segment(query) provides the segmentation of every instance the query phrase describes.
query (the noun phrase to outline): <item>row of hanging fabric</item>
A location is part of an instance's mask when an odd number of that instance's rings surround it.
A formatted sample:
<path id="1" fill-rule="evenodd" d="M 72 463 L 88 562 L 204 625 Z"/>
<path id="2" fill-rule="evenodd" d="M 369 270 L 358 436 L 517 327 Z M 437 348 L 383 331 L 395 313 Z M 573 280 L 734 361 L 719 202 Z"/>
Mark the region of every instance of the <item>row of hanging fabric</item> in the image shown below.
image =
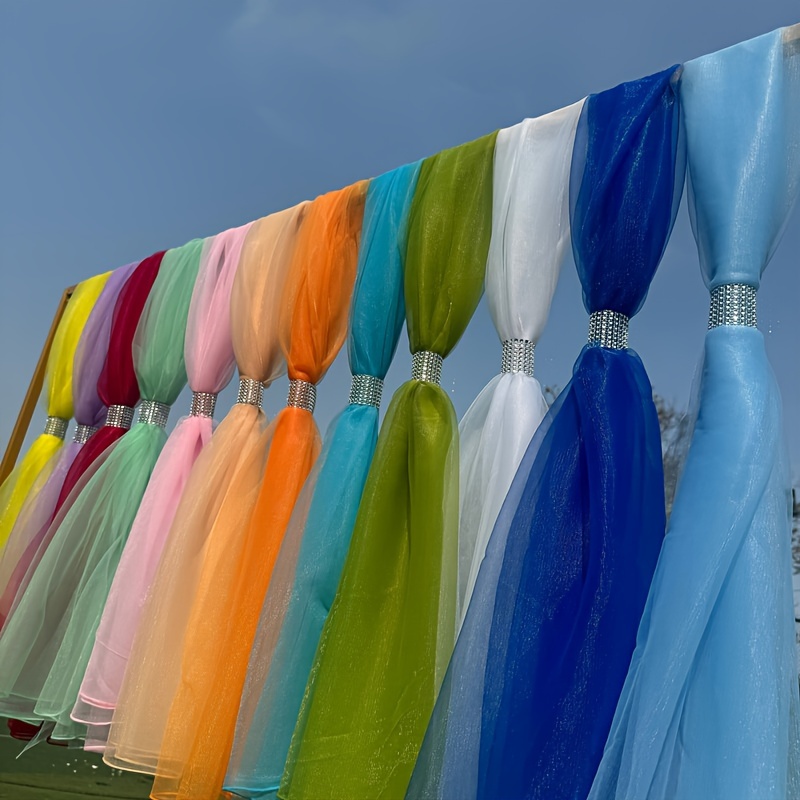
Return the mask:
<path id="1" fill-rule="evenodd" d="M 756 293 L 800 186 L 800 27 L 795 25 L 592 96 L 576 104 L 203 240 L 162 252 L 79 284 L 57 332 L 47 372 L 47 427 L 0 490 L 0 708 L 14 736 L 86 747 L 116 768 L 155 775 L 151 798 L 348 798 L 548 798 L 787 798 L 800 796 L 798 694 L 791 578 L 789 484 L 778 391 L 756 323 Z M 690 216 L 711 304 L 691 446 L 667 527 L 658 417 L 644 365 L 628 344 L 628 320 L 638 312 L 665 250 L 687 173 Z M 570 241 L 589 318 L 589 341 L 577 358 L 571 381 L 549 409 L 533 371 L 534 346 L 546 322 L 562 259 Z M 459 424 L 440 379 L 443 361 L 463 334 L 484 290 L 502 345 L 502 372 L 485 387 Z M 313 417 L 316 389 L 346 339 L 353 379 L 350 399 L 322 441 Z M 396 392 L 379 426 L 380 391 L 406 321 L 413 377 Z M 289 403 L 271 422 L 261 409 L 262 392 L 288 370 Z M 215 430 L 215 399 L 237 366 L 239 399 Z M 188 379 L 192 411 L 166 436 L 166 416 Z M 77 423 L 74 442 L 61 446 L 72 413 Z"/>

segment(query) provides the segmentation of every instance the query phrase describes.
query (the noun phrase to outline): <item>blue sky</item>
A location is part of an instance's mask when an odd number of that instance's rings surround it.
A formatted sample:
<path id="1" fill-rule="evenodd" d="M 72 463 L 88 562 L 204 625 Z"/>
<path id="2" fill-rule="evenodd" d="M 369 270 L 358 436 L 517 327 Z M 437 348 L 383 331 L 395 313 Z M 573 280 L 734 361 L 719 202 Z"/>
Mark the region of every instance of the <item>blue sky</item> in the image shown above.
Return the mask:
<path id="1" fill-rule="evenodd" d="M 4 0 L 0 6 L 0 369 L 0 447 L 7 441 L 61 290 L 81 278 L 231 226 L 574 101 L 587 94 L 800 20 L 797 0 L 678 0 L 656 3 L 615 0 L 550 3 L 499 0 L 321 1 L 291 0 L 92 0 Z M 631 344 L 642 356 L 656 391 L 685 407 L 703 339 L 708 303 L 684 206 L 648 300 L 631 327 Z M 759 319 L 783 394 L 795 483 L 800 482 L 800 261 L 800 215 L 796 209 L 759 293 Z M 588 327 L 574 266 L 567 258 L 546 331 L 537 347 L 536 372 L 543 384 L 565 385 Z M 443 381 L 460 415 L 499 367 L 501 349 L 483 303 L 461 343 L 446 363 Z M 345 403 L 350 380 L 345 357 L 339 359 L 319 389 L 318 418 L 323 428 Z M 409 375 L 410 359 L 403 341 L 388 380 L 390 390 Z M 277 411 L 286 400 L 281 383 L 266 393 L 267 410 Z M 223 411 L 233 400 L 230 388 L 218 407 Z M 173 422 L 189 404 L 183 397 Z"/>

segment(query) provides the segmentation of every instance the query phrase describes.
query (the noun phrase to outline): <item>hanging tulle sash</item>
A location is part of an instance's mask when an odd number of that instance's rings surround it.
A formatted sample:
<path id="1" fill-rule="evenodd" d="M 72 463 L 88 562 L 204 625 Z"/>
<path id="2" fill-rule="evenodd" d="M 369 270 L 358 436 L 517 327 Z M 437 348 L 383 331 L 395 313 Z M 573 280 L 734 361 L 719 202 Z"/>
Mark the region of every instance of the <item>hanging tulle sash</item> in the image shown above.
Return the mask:
<path id="1" fill-rule="evenodd" d="M 490 540 L 445 691 L 478 692 L 482 699 L 480 718 L 467 715 L 465 736 L 479 738 L 479 758 L 463 763 L 463 780 L 447 784 L 459 786 L 459 797 L 575 798 L 587 793 L 625 674 L 647 588 L 664 532 L 664 502 L 659 429 L 649 381 L 637 355 L 627 348 L 627 321 L 639 310 L 668 240 L 684 177 L 679 145 L 679 112 L 674 87 L 678 72 L 674 69 L 589 97 L 584 105 L 573 151 L 570 197 L 573 250 L 590 318 L 589 345 L 581 352 L 570 381 L 527 450 Z M 485 661 L 465 658 L 471 644 L 483 649 Z M 449 721 L 457 754 L 460 719 Z M 444 762 L 451 771 L 461 767 L 448 752 Z M 467 671 L 457 674 L 452 669 L 465 665 Z"/>
<path id="2" fill-rule="evenodd" d="M 52 738 L 65 739 L 83 738 L 84 729 L 69 718 L 86 667 L 96 629 L 123 546 L 156 459 L 166 437 L 163 429 L 169 407 L 185 383 L 182 339 L 202 242 L 198 241 L 166 253 L 133 340 L 133 362 L 144 399 L 139 411 L 139 423 L 114 449 L 71 506 L 0 637 L 0 690 L 9 702 L 33 703 L 33 717 L 56 723 Z"/>
<path id="3" fill-rule="evenodd" d="M 686 64 L 680 90 L 686 125 L 691 217 L 703 276 L 711 295 L 696 425 L 639 633 L 632 662 L 590 797 L 599 799 L 658 800 L 793 798 L 800 796 L 800 736 L 791 575 L 789 481 L 778 386 L 765 354 L 764 338 L 756 326 L 756 290 L 785 225 L 800 184 L 800 26 L 774 32 Z"/>
<path id="4" fill-rule="evenodd" d="M 461 443 L 459 546 L 459 597 L 462 611 L 458 622 L 465 614 L 492 529 L 522 457 L 548 408 L 537 380 L 532 377 L 534 345 L 544 327 L 569 236 L 569 174 L 576 128 L 584 101 L 499 132 L 495 149 L 492 236 L 487 264 L 486 289 L 489 308 L 503 343 L 502 374 L 493 379 L 470 407 L 459 426 Z M 408 795 L 448 799 L 476 789 L 482 689 L 453 679 L 457 675 L 477 676 L 486 662 L 486 644 L 465 646 L 467 633 L 458 643 L 417 761 Z M 445 746 L 451 763 L 443 764 Z"/>
<path id="5" fill-rule="evenodd" d="M 536 119 L 530 119 L 498 133 L 494 161 L 492 233 L 486 272 L 486 294 L 490 312 L 502 344 L 502 373 L 493 379 L 478 396 L 460 422 L 459 609 L 459 627 L 463 620 L 491 531 L 528 443 L 548 409 L 539 382 L 533 377 L 535 345 L 543 330 L 569 238 L 569 172 L 576 127 L 584 101 Z"/>
<path id="6" fill-rule="evenodd" d="M 393 358 L 405 316 L 402 287 L 407 231 L 407 216 L 419 172 L 418 163 L 405 166 L 372 180 L 367 191 L 356 281 L 350 317 L 349 357 L 353 378 L 349 405 L 332 423 L 322 452 L 296 506 L 281 547 L 261 614 L 239 709 L 236 732 L 226 783 L 230 791 L 250 798 L 276 793 L 320 634 L 335 593 L 376 442 L 382 382 Z"/>
<path id="7" fill-rule="evenodd" d="M 79 283 L 70 297 L 56 331 L 48 358 L 44 377 L 46 421 L 43 433 L 38 436 L 16 466 L 0 486 L 0 555 L 4 549 L 24 503 L 41 473 L 45 480 L 56 466 L 64 441 L 69 421 L 73 415 L 73 399 L 72 392 L 74 355 L 83 329 L 94 305 L 111 273 L 107 272 Z"/>
<path id="8" fill-rule="evenodd" d="M 85 323 L 73 357 L 72 396 L 74 415 L 77 425 L 73 440 L 63 450 L 51 472 L 40 476 L 28 496 L 0 558 L 0 630 L 3 625 L 25 576 L 54 516 L 56 503 L 68 471 L 85 442 L 105 418 L 106 408 L 97 392 L 97 381 L 107 352 L 112 312 L 119 292 L 135 265 L 130 265 L 109 273 Z"/>
<path id="9" fill-rule="evenodd" d="M 108 736 L 104 759 L 111 766 L 155 774 L 171 703 L 179 684 L 185 635 L 191 610 L 198 592 L 204 561 L 239 539 L 256 502 L 271 434 L 261 407 L 263 390 L 286 370 L 279 338 L 281 299 L 298 232 L 308 204 L 304 203 L 253 222 L 246 236 L 231 292 L 231 336 L 240 377 L 237 401 L 221 423 L 195 463 L 177 509 L 136 630 Z"/>
<path id="10" fill-rule="evenodd" d="M 189 386 L 193 391 L 190 415 L 182 418 L 168 438 L 155 467 L 120 560 L 98 630 L 91 656 L 72 717 L 90 726 L 85 749 L 103 750 L 128 657 L 143 605 L 179 502 L 194 462 L 211 437 L 216 394 L 230 382 L 234 369 L 234 357 L 230 331 L 230 295 L 244 240 L 250 225 L 220 233 L 205 241 L 188 315 L 184 353 Z"/>
<path id="11" fill-rule="evenodd" d="M 451 650 L 455 632 L 458 512 L 458 438 L 454 408 L 440 384 L 442 362 L 459 340 L 481 297 L 491 226 L 492 168 L 495 134 L 424 160 L 410 210 L 405 286 L 409 339 L 413 357 L 412 380 L 404 384 L 393 397 L 379 436 L 337 593 L 322 632 L 278 796 L 285 798 L 397 798 L 404 793 Z"/>
<path id="12" fill-rule="evenodd" d="M 105 406 L 112 397 L 130 399 L 134 403 L 138 401 L 138 386 L 132 363 L 131 344 L 141 312 L 161 263 L 163 253 L 158 253 L 140 263 L 122 267 L 123 273 L 132 269 L 114 303 L 106 357 L 97 382 L 97 393 Z M 31 543 L 29 550 L 30 562 L 24 573 L 19 575 L 19 584 L 13 597 L 6 595 L 3 599 L 8 605 L 4 626 L 21 600 L 51 542 L 70 506 L 66 501 L 70 497 L 77 496 L 96 468 L 90 469 L 92 462 L 101 463 L 101 456 L 105 449 L 82 459 L 88 449 L 84 446 L 76 456 L 66 475 L 55 505 L 55 514 L 39 538 L 38 544 Z M 0 705 L 10 704 L 38 727 L 39 721 L 33 716 L 33 707 L 37 689 L 34 683 L 30 689 L 11 703 L 0 699 Z M 109 433 L 109 444 L 124 433 L 130 423 L 126 422 L 134 410 L 126 407 L 125 413 L 112 412 L 112 427 L 127 424 L 116 433 Z M 35 729 L 20 721 L 12 735 L 29 739 Z M 47 624 L 47 616 L 62 613 L 62 604 L 57 600 L 53 608 L 43 607 L 42 624 Z M 82 561 L 72 563 L 73 570 L 79 569 Z M 34 650 L 32 664 L 38 660 L 39 654 Z"/>
<path id="13" fill-rule="evenodd" d="M 121 290 L 114 308 L 110 337 L 104 365 L 98 379 L 97 390 L 108 410 L 104 425 L 90 436 L 68 472 L 56 505 L 56 512 L 60 511 L 83 476 L 89 471 L 89 478 L 98 468 L 92 466 L 96 459 L 126 434 L 133 422 L 134 409 L 140 398 L 139 387 L 133 361 L 132 343 L 138 324 L 162 263 L 164 252 L 159 252 L 145 259 L 137 265 Z"/>
<path id="14" fill-rule="evenodd" d="M 259 615 L 287 524 L 304 482 L 320 451 L 320 437 L 313 414 L 317 386 L 344 342 L 349 304 L 355 276 L 366 183 L 362 182 L 318 198 L 309 205 L 299 233 L 282 302 L 282 346 L 288 366 L 289 384 L 288 404 L 275 418 L 262 484 L 251 519 L 222 550 L 206 559 L 187 629 L 178 690 L 173 699 L 151 797 L 217 800 L 222 787 L 233 739 L 238 708 Z"/>

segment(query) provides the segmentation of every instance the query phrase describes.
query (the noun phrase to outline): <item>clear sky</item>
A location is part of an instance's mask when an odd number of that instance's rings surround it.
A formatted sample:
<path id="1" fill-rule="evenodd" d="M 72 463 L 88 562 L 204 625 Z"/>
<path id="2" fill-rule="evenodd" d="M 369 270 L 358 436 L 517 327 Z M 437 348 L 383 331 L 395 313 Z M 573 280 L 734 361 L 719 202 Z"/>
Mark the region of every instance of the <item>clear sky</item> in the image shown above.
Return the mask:
<path id="1" fill-rule="evenodd" d="M 531 2 L 527 0 L 316 0 L 34 0 L 2 0 L 0 14 L 0 448 L 5 446 L 61 291 L 82 278 L 223 229 L 569 103 L 589 94 L 800 20 L 798 0 L 719 0 Z M 641 354 L 656 391 L 685 407 L 704 335 L 708 303 L 684 206 L 645 307 L 631 325 L 631 345 Z M 800 482 L 800 215 L 796 209 L 759 292 L 759 320 L 783 394 L 795 484 Z M 547 329 L 536 350 L 536 373 L 543 384 L 563 386 L 586 336 L 587 323 L 574 266 L 566 259 Z M 461 343 L 446 363 L 443 381 L 460 415 L 500 366 L 500 346 L 483 303 Z M 346 358 L 339 358 L 320 388 L 317 416 L 323 428 L 346 402 L 349 380 Z M 410 360 L 403 340 L 384 395 L 410 374 Z M 284 384 L 267 392 L 266 407 L 274 412 L 286 402 Z M 234 397 L 230 387 L 218 407 L 223 413 Z M 189 408 L 183 397 L 172 421 Z M 42 413 L 34 421 L 35 433 L 41 429 Z"/>

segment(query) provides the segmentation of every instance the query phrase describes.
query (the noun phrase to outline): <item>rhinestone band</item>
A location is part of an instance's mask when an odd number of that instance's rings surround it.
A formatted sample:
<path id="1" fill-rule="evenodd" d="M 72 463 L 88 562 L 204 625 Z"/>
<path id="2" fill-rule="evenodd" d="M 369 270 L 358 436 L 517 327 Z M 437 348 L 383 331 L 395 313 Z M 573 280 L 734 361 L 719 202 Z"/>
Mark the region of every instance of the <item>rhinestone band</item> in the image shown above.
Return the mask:
<path id="1" fill-rule="evenodd" d="M 199 416 L 212 418 L 214 413 L 217 398 L 217 394 L 204 392 L 193 392 L 190 409 L 190 416 Z"/>
<path id="2" fill-rule="evenodd" d="M 412 379 L 431 383 L 440 384 L 442 370 L 443 360 L 442 356 L 437 353 L 430 351 L 420 351 L 412 354 Z"/>
<path id="3" fill-rule="evenodd" d="M 515 338 L 515 339 L 504 340 L 502 344 L 502 373 L 523 373 L 531 377 L 534 375 L 534 357 L 535 345 L 533 341 Z"/>
<path id="4" fill-rule="evenodd" d="M 304 409 L 313 413 L 316 401 L 316 386 L 312 383 L 301 380 L 290 380 L 287 405 Z"/>
<path id="5" fill-rule="evenodd" d="M 76 443 L 83 444 L 90 438 L 92 434 L 96 432 L 98 428 L 91 426 L 78 424 L 74 435 L 73 440 Z"/>
<path id="6" fill-rule="evenodd" d="M 65 437 L 69 421 L 66 419 L 54 416 L 48 416 L 44 428 L 44 433 L 51 435 L 63 440 Z"/>
<path id="7" fill-rule="evenodd" d="M 245 377 L 240 377 L 237 399 L 236 403 L 253 405 L 259 408 L 261 407 L 263 395 L 263 384 L 253 379 Z"/>
<path id="8" fill-rule="evenodd" d="M 626 349 L 628 345 L 628 332 L 629 318 L 621 313 L 609 310 L 604 310 L 591 313 L 589 321 L 589 335 L 588 340 L 590 344 L 612 349 Z"/>
<path id="9" fill-rule="evenodd" d="M 169 416 L 170 406 L 166 404 L 150 400 L 143 400 L 139 406 L 138 413 L 137 422 L 141 424 L 150 424 L 165 428 Z"/>
<path id="10" fill-rule="evenodd" d="M 355 374 L 352 378 L 351 388 L 349 398 L 349 404 L 369 405 L 380 408 L 383 386 L 383 380 L 371 375 Z"/>
<path id="11" fill-rule="evenodd" d="M 756 303 L 757 291 L 755 287 L 745 284 L 733 283 L 720 285 L 711 291 L 709 312 L 708 329 L 720 326 L 740 326 L 757 327 Z"/>
<path id="12" fill-rule="evenodd" d="M 122 405 L 110 405 L 108 409 L 105 425 L 108 426 L 129 429 L 133 421 L 133 407 Z"/>

